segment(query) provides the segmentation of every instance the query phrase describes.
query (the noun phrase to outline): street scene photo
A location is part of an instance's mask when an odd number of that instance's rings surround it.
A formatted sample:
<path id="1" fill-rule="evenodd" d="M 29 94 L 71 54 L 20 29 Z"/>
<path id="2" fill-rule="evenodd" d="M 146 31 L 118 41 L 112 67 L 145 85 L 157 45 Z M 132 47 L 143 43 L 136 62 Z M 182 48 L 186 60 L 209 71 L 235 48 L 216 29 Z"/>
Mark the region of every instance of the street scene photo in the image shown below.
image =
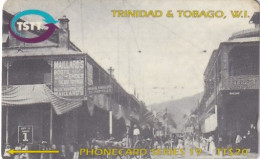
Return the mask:
<path id="1" fill-rule="evenodd" d="M 1 143 L 1 157 L 5 159 L 180 159 L 257 159 L 259 150 L 258 143 L 259 93 L 260 3 L 256 0 L 174 0 L 28 0 L 5 0 L 2 12 L 2 87 L 1 108 L 2 112 Z"/>

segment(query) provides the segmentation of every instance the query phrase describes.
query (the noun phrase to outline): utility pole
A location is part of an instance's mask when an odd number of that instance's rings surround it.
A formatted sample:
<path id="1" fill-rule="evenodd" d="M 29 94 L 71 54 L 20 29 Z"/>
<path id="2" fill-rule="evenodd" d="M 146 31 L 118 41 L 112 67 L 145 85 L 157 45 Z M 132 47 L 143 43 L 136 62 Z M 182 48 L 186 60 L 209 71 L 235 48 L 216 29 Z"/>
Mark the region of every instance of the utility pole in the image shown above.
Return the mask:
<path id="1" fill-rule="evenodd" d="M 111 93 L 109 96 L 110 97 L 109 104 L 109 133 L 110 137 L 112 137 L 113 131 L 113 124 L 112 109 L 112 105 L 111 107 L 112 103 L 111 101 L 112 99 Z M 111 86 L 112 82 L 112 81 L 114 69 L 111 67 L 108 69 L 110 75 L 109 80 L 110 78 L 109 82 Z"/>
<path id="2" fill-rule="evenodd" d="M 9 122 L 8 124 L 9 118 L 9 109 L 10 108 L 6 107 L 6 145 L 10 144 L 9 143 L 9 136 L 8 132 L 9 134 L 8 130 L 9 124 L 8 126 Z M 6 81 L 6 85 L 9 86 L 9 76 L 10 72 L 11 62 L 8 61 L 6 64 L 7 72 L 6 71 L 6 76 L 7 80 Z"/>
<path id="3" fill-rule="evenodd" d="M 113 74 L 114 70 L 111 66 L 108 70 L 111 78 L 115 77 L 114 76 Z M 110 82 L 111 84 L 111 81 Z"/>
<path id="4" fill-rule="evenodd" d="M 165 108 L 165 115 L 164 113 L 165 118 L 164 116 L 165 120 L 164 118 L 166 125 L 166 133 L 164 134 L 168 135 L 168 119 L 167 108 Z"/>

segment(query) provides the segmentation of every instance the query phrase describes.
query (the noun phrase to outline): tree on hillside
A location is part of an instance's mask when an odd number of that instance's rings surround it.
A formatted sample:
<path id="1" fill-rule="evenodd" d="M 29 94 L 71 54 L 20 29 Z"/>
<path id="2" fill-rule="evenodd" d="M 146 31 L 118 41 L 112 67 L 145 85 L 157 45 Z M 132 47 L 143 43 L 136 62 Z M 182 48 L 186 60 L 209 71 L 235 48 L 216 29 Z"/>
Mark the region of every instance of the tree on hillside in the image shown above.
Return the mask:
<path id="1" fill-rule="evenodd" d="M 168 124 L 174 126 L 172 127 L 176 129 L 177 127 L 177 125 L 173 118 L 173 115 L 169 113 L 167 114 Z"/>

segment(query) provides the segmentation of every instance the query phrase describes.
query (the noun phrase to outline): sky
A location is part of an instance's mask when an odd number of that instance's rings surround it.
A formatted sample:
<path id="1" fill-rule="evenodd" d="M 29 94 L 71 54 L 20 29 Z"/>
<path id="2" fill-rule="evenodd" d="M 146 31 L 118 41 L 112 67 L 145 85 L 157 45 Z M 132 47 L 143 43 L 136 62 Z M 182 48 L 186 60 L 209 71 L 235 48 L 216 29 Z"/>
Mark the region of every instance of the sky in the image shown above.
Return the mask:
<path id="1" fill-rule="evenodd" d="M 247 10 L 250 17 L 255 11 L 259 11 L 259 5 L 253 0 L 166 0 L 43 0 L 7 0 L 4 6 L 5 10 L 14 14 L 20 11 L 28 9 L 39 9 L 47 12 L 57 19 L 65 15 L 69 20 L 71 41 L 79 47 L 82 51 L 86 52 L 100 64 L 106 71 L 110 66 L 115 69 L 114 74 L 116 79 L 128 92 L 132 94 L 136 91 L 139 99 L 144 101 L 147 105 L 181 98 L 203 92 L 203 74 L 213 50 L 218 48 L 220 42 L 226 41 L 235 32 L 245 29 L 249 29 L 255 27 L 249 23 L 249 18 L 231 18 L 230 10 Z M 158 18 L 114 18 L 111 10 L 161 10 L 165 13 L 169 10 L 173 10 L 174 14 L 178 10 L 223 10 L 227 18 L 176 18 L 166 18 L 165 16 Z M 25 20 L 30 20 L 29 17 L 24 17 Z"/>

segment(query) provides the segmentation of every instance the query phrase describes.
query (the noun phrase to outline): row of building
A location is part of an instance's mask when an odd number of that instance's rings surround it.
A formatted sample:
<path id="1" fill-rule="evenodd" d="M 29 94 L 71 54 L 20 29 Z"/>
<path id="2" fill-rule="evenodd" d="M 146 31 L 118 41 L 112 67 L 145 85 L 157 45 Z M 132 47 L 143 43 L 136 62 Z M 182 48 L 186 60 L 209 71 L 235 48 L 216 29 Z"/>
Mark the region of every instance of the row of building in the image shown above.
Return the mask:
<path id="1" fill-rule="evenodd" d="M 25 43 L 18 40 L 11 35 L 8 26 L 13 15 L 5 11 L 3 13 L 3 52 L 2 57 L 3 61 L 2 72 L 2 110 L 3 114 L 2 119 L 2 145 L 3 149 L 7 145 L 14 147 L 20 144 L 35 145 L 43 143 L 62 145 L 75 143 L 80 144 L 84 144 L 94 138 L 100 137 L 106 139 L 113 136 L 117 140 L 121 140 L 126 132 L 129 137 L 133 136 L 134 125 L 140 128 L 143 126 L 154 133 L 156 130 L 163 129 L 160 121 L 152 113 L 148 111 L 144 103 L 140 101 L 133 95 L 126 92 L 113 76 L 111 68 L 109 73 L 104 69 L 94 60 L 88 54 L 83 52 L 74 44 L 70 40 L 69 20 L 65 17 L 59 19 L 59 27 L 49 39 L 39 43 Z M 39 35 L 44 32 L 41 30 L 37 31 L 24 31 L 23 34 L 30 37 Z M 19 21 L 24 22 L 21 18 Z"/>
<path id="2" fill-rule="evenodd" d="M 256 132 L 259 113 L 259 47 L 260 31 L 259 24 L 260 12 L 255 12 L 250 20 L 250 23 L 254 24 L 255 28 L 241 31 L 233 34 L 227 41 L 221 42 L 218 48 L 213 51 L 205 71 L 204 74 L 204 92 L 196 110 L 191 115 L 195 122 L 193 133 L 200 137 L 208 138 L 212 136 L 217 147 L 234 147 L 237 143 L 236 139 L 241 137 L 244 143 L 243 147 L 251 149 L 253 151 L 257 151 L 257 146 L 258 136 Z"/>

